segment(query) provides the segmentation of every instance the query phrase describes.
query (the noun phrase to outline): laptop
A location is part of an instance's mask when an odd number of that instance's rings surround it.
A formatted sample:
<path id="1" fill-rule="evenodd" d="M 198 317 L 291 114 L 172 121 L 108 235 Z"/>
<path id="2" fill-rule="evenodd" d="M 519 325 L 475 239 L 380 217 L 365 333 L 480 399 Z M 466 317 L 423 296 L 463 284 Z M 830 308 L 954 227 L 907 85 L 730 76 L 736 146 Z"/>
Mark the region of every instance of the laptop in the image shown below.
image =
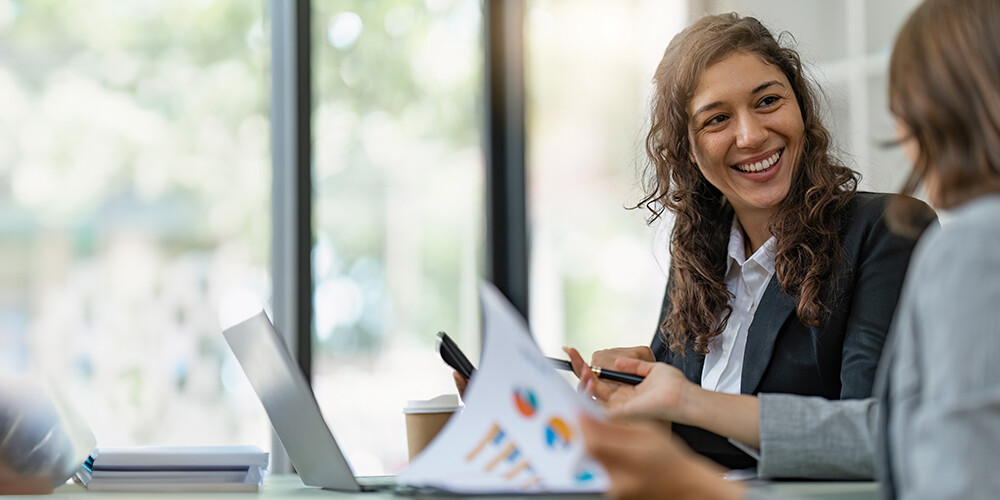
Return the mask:
<path id="1" fill-rule="evenodd" d="M 358 492 L 396 490 L 395 476 L 356 477 L 321 413 L 316 399 L 303 374 L 265 313 L 261 312 L 223 331 L 223 335 L 258 396 L 280 441 L 304 484 L 332 490 Z"/>

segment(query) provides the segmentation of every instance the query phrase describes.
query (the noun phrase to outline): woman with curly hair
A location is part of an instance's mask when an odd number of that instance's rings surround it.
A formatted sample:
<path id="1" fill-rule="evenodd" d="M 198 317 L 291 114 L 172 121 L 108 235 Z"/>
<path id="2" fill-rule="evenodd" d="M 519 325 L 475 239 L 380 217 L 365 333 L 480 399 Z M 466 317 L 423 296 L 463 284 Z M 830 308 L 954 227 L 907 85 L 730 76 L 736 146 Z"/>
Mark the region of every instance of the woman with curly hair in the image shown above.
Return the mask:
<path id="1" fill-rule="evenodd" d="M 759 397 L 762 452 L 775 447 L 791 460 L 816 468 L 843 469 L 847 464 L 874 463 L 882 498 L 915 500 L 996 499 L 1000 488 L 1000 363 L 995 360 L 1000 349 L 1000 158 L 1000 2 L 995 0 L 925 0 L 912 11 L 896 38 L 889 65 L 889 100 L 899 142 L 914 168 L 902 191 L 911 194 L 922 185 L 930 202 L 950 215 L 943 224 L 927 231 L 916 248 L 875 383 L 874 398 L 862 401 L 830 401 L 821 398 L 763 394 Z M 778 498 L 773 493 L 719 478 L 718 470 L 685 450 L 654 424 L 597 422 L 582 416 L 582 429 L 590 452 L 605 465 L 613 483 L 607 494 L 613 498 Z M 640 387 L 670 374 L 665 364 L 623 359 L 618 368 L 647 375 Z M 905 227 L 913 210 L 893 205 L 889 218 Z M 662 400 L 641 410 L 647 414 L 663 407 Z"/>
<path id="2" fill-rule="evenodd" d="M 730 14 L 703 17 L 672 39 L 656 71 L 646 152 L 649 160 L 646 196 L 637 206 L 649 209 L 651 223 L 668 211 L 675 217 L 670 243 L 671 265 L 657 334 L 650 347 L 620 348 L 596 352 L 590 364 L 613 369 L 617 358 L 663 361 L 676 367 L 704 392 L 732 394 L 787 393 L 832 399 L 865 398 L 871 395 L 874 374 L 915 239 L 889 232 L 883 218 L 889 195 L 857 192 L 858 175 L 830 154 L 831 137 L 819 118 L 816 94 L 804 75 L 796 50 L 782 46 L 757 19 Z M 701 417 L 675 415 L 675 432 L 697 450 L 729 468 L 753 467 L 755 460 L 712 431 L 716 415 L 709 412 Z M 595 394 L 606 400 L 619 386 L 593 380 Z M 934 218 L 932 210 L 919 204 L 920 230 Z M 581 377 L 585 363 L 574 350 L 567 349 Z"/>

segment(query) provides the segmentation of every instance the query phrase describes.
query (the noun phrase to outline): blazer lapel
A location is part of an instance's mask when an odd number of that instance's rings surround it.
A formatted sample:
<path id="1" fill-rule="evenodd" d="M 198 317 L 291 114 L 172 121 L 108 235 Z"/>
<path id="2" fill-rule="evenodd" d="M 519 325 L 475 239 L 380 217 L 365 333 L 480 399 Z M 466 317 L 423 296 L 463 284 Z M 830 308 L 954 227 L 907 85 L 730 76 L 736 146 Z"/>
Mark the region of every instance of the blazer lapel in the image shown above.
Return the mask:
<path id="1" fill-rule="evenodd" d="M 680 369 L 685 375 L 688 380 L 696 384 L 700 385 L 704 361 L 704 356 L 696 352 L 693 347 L 692 343 L 689 342 L 685 349 L 685 354 L 678 353 L 668 350 L 664 361 Z"/>
<path id="2" fill-rule="evenodd" d="M 683 371 L 688 379 L 696 384 L 700 385 L 702 376 L 705 356 L 696 352 L 690 344 L 686 348 L 686 355 L 683 359 Z"/>
<path id="3" fill-rule="evenodd" d="M 773 275 L 767 287 L 755 312 L 754 317 L 748 330 L 741 380 L 741 392 L 745 394 L 753 394 L 759 384 L 772 356 L 775 341 L 781 327 L 791 312 L 795 309 L 796 303 L 795 299 L 786 294 L 781 288 L 776 275 Z"/>

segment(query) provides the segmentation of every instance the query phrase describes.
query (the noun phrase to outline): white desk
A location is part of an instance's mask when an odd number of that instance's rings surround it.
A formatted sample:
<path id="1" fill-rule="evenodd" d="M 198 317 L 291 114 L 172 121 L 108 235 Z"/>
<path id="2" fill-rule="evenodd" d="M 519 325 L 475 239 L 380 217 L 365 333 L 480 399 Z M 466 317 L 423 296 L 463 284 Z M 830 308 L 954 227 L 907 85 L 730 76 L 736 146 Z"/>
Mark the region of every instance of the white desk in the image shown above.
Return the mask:
<path id="1" fill-rule="evenodd" d="M 235 499 L 246 500 L 257 497 L 267 499 L 327 498 L 332 500 L 343 499 L 355 499 L 378 500 L 410 498 L 408 495 L 394 495 L 390 492 L 380 493 L 341 493 L 304 486 L 296 475 L 280 475 L 266 478 L 260 494 L 252 493 L 91 493 L 81 486 L 74 484 L 69 484 L 59 487 L 52 496 L 22 497 L 27 499 L 42 500 L 49 498 L 57 499 L 82 500 L 89 498 L 112 498 L 116 500 L 146 499 L 150 498 L 186 500 L 202 499 L 221 500 L 230 500 Z M 824 500 L 873 500 L 878 498 L 878 485 L 872 482 L 763 482 L 762 487 L 780 493 Z M 546 500 L 556 500 L 578 498 L 578 496 L 569 496 L 546 495 L 538 498 Z M 532 498 L 511 496 L 461 497 L 463 498 L 479 498 L 485 500 L 497 500 L 505 498 Z M 460 497 L 452 495 L 438 497 L 420 495 L 411 498 L 431 499 L 438 498 L 453 500 Z"/>
<path id="2" fill-rule="evenodd" d="M 56 489 L 52 496 L 20 497 L 27 499 L 42 500 L 49 499 L 86 500 L 92 498 L 112 498 L 116 500 L 126 500 L 155 498 L 165 500 L 191 500 L 200 499 L 223 500 L 248 500 L 259 497 L 261 500 L 311 498 L 326 498 L 331 500 L 350 499 L 381 500 L 397 500 L 409 498 L 433 499 L 437 498 L 455 500 L 460 498 L 492 500 L 498 500 L 506 498 L 528 498 L 523 496 L 499 496 L 461 497 L 454 495 L 431 496 L 427 495 L 395 495 L 390 492 L 345 493 L 304 486 L 297 475 L 279 475 L 266 477 L 260 493 L 156 493 L 90 492 L 78 484 L 67 484 Z M 544 495 L 544 500 L 557 500 L 579 498 L 579 496 Z M 590 498 L 599 499 L 598 495 L 589 495 Z"/>
<path id="3" fill-rule="evenodd" d="M 790 482 L 760 482 L 758 487 L 786 495 L 804 498 L 823 500 L 877 500 L 881 497 L 878 483 L 869 481 L 825 481 L 805 482 L 794 481 Z"/>

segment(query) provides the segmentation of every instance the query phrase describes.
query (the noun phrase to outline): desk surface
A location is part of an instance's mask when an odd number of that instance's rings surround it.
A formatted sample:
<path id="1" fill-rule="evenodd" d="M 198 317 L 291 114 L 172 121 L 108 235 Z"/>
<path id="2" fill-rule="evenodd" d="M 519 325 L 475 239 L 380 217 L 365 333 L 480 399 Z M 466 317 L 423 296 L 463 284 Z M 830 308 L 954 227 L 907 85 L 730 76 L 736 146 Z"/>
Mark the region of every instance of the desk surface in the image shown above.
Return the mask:
<path id="1" fill-rule="evenodd" d="M 334 499 L 355 499 L 378 500 L 407 498 L 389 493 L 341 493 L 304 486 L 296 475 L 279 475 L 266 478 L 260 494 L 248 493 L 91 493 L 78 484 L 69 484 L 59 487 L 52 496 L 44 496 L 24 497 L 39 500 L 47 498 L 81 500 L 85 498 L 110 497 L 118 500 L 145 499 L 153 497 L 167 500 L 174 498 L 188 500 L 199 498 L 210 498 L 214 500 L 237 499 L 247 500 L 256 496 L 274 499 L 309 498 L 324 497 Z M 878 485 L 872 482 L 770 482 L 759 485 L 769 490 L 795 496 L 827 500 L 839 499 L 862 500 L 873 500 L 878 498 Z M 564 498 L 578 498 L 573 496 L 546 495 L 540 498 L 547 500 L 558 500 Z M 478 498 L 492 500 L 516 497 L 488 496 Z M 416 498 L 433 499 L 438 497 L 421 495 Z M 442 496 L 443 499 L 455 500 L 456 496 Z"/>
<path id="2" fill-rule="evenodd" d="M 869 481 L 782 481 L 778 482 L 760 482 L 758 487 L 786 495 L 810 499 L 833 500 L 877 500 L 881 497 L 878 483 Z"/>

